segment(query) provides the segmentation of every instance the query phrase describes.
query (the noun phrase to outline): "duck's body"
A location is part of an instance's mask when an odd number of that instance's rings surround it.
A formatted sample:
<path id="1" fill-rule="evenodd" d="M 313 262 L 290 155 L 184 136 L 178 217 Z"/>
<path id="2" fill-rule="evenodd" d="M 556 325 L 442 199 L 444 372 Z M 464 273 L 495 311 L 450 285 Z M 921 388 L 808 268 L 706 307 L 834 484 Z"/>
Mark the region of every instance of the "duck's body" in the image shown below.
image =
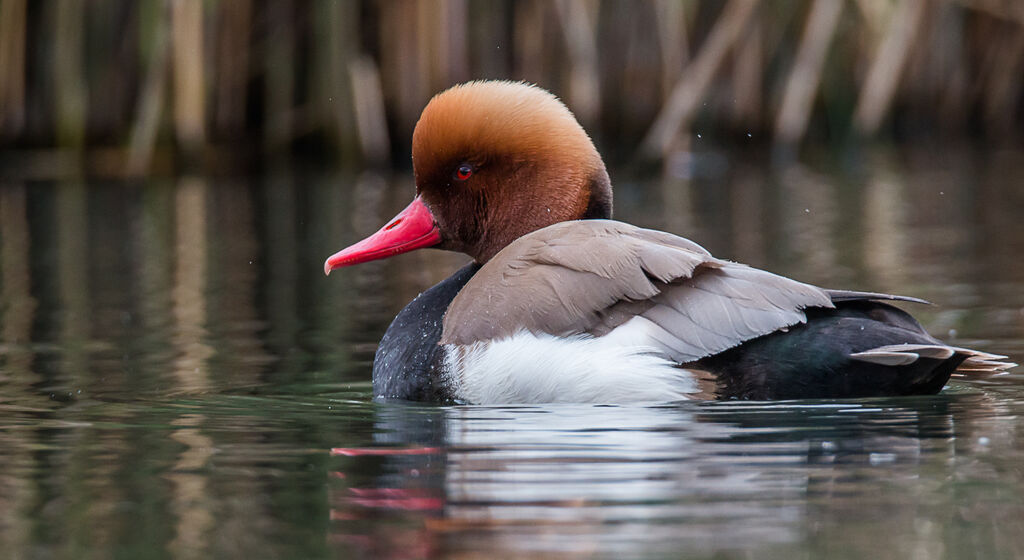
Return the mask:
<path id="1" fill-rule="evenodd" d="M 374 391 L 377 396 L 396 399 L 486 403 L 666 401 L 693 398 L 790 399 L 923 394 L 938 392 L 956 368 L 969 358 L 973 364 L 996 357 L 946 345 L 927 334 L 911 316 L 881 300 L 921 301 L 881 294 L 824 290 L 742 265 L 716 259 L 685 239 L 612 221 L 594 220 L 559 223 L 522 237 L 482 266 L 472 263 L 418 297 L 397 316 L 379 346 L 374 365 Z M 669 269 L 658 269 L 660 256 Z"/>
<path id="2" fill-rule="evenodd" d="M 459 250 L 476 260 L 413 301 L 396 318 L 383 338 L 374 363 L 374 393 L 380 397 L 414 400 L 495 403 L 665 401 L 692 398 L 826 398 L 937 393 L 955 370 L 999 370 L 1009 366 L 997 356 L 946 345 L 930 336 L 913 318 L 882 300 L 921 301 L 897 296 L 826 290 L 714 257 L 695 243 L 668 233 L 643 229 L 611 220 L 610 182 L 596 149 L 565 107 L 547 92 L 527 85 L 502 82 L 474 82 L 440 94 L 427 106 L 414 134 L 413 154 L 419 198 L 376 235 L 327 259 L 326 270 L 428 246 Z"/>

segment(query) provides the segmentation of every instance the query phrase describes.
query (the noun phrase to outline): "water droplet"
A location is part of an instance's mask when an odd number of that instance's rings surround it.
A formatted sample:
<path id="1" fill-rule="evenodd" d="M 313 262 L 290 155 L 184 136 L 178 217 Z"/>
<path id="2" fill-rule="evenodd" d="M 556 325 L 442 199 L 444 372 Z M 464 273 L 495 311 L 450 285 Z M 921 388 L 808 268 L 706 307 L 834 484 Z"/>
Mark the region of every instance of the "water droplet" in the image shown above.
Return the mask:
<path id="1" fill-rule="evenodd" d="M 990 440 L 988 437 L 982 436 L 983 437 L 979 437 L 978 442 L 979 445 L 986 446 L 990 444 Z"/>
<path id="2" fill-rule="evenodd" d="M 699 139 L 703 138 L 702 137 L 702 136 L 699 132 L 697 135 L 698 140 Z"/>
<path id="3" fill-rule="evenodd" d="M 810 209 L 809 208 L 805 208 L 805 213 L 809 213 L 810 211 Z"/>

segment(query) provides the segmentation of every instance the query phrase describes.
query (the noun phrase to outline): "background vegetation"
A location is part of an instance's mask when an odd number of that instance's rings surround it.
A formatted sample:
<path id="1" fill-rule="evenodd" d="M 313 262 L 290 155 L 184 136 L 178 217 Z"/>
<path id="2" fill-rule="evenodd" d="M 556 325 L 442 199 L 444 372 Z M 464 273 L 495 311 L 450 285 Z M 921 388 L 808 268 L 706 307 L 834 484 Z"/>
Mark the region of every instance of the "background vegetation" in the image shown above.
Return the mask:
<path id="1" fill-rule="evenodd" d="M 295 158 L 348 166 L 407 162 L 408 138 L 422 107 L 432 94 L 454 83 L 476 78 L 506 78 L 533 81 L 561 95 L 607 151 L 619 159 L 685 152 L 696 138 L 725 142 L 767 142 L 790 147 L 862 137 L 902 140 L 980 138 L 997 144 L 1018 143 L 1024 121 L 1024 2 L 1013 0 L 646 0 L 385 0 L 379 1 L 283 0 L 0 0 L 0 168 L 12 173 L 140 174 L 193 168 L 236 170 L 260 161 Z"/>

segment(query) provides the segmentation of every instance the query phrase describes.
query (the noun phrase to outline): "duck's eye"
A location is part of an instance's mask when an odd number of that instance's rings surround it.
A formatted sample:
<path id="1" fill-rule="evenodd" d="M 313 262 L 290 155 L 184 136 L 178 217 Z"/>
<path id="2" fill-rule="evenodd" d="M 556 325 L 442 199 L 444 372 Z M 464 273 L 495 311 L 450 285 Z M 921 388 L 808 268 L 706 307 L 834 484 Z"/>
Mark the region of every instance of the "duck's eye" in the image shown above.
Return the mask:
<path id="1" fill-rule="evenodd" d="M 454 176 L 455 180 L 464 181 L 468 179 L 473 175 L 474 169 L 472 165 L 464 163 L 459 166 L 455 171 Z"/>

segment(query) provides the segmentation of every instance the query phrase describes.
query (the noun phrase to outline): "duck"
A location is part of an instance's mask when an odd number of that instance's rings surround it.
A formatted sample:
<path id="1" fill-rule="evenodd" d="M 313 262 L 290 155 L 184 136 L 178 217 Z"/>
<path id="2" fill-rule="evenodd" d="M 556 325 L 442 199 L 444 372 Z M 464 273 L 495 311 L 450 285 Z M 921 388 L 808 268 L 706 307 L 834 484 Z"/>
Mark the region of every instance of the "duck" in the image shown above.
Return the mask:
<path id="1" fill-rule="evenodd" d="M 324 272 L 425 248 L 462 252 L 473 260 L 413 300 L 395 317 L 378 346 L 373 365 L 373 392 L 377 399 L 475 404 L 668 402 L 693 399 L 729 400 L 831 399 L 932 394 L 939 392 L 954 373 L 1002 372 L 1014 366 L 1003 356 L 942 343 L 893 302 L 928 303 L 914 297 L 822 288 L 717 257 L 690 239 L 613 220 L 612 184 L 601 155 L 571 111 L 555 95 L 533 84 L 510 81 L 471 81 L 438 93 L 426 104 L 412 134 L 412 159 L 416 196 L 408 206 L 373 235 L 328 257 Z"/>

